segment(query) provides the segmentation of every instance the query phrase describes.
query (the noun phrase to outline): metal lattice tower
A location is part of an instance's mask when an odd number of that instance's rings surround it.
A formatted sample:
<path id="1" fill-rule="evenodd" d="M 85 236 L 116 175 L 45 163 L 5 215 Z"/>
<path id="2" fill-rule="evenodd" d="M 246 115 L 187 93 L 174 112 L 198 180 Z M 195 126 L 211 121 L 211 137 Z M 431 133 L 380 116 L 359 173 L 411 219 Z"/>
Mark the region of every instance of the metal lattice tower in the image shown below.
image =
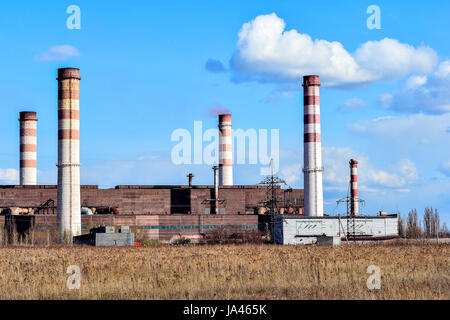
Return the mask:
<path id="1" fill-rule="evenodd" d="M 352 214 L 351 209 L 351 205 L 352 199 L 350 195 L 351 182 L 350 180 L 347 193 L 347 197 L 337 200 L 337 204 L 345 202 L 346 204 L 346 213 L 347 227 L 346 234 L 347 240 L 352 239 L 350 240 L 356 241 L 356 228 L 355 215 Z M 365 201 L 361 199 L 357 199 L 358 203 L 363 203 L 364 205 Z"/>
<path id="2" fill-rule="evenodd" d="M 280 198 L 278 195 L 278 191 L 281 185 L 287 185 L 287 183 L 282 179 L 274 175 L 273 168 L 273 162 L 271 159 L 271 175 L 268 176 L 262 181 L 259 184 L 267 187 L 266 196 L 265 200 L 261 201 L 259 204 L 269 209 L 270 219 L 270 226 L 274 233 L 275 231 L 275 225 L 276 227 L 275 218 L 279 211 L 279 204 L 285 203 L 285 199 Z"/>

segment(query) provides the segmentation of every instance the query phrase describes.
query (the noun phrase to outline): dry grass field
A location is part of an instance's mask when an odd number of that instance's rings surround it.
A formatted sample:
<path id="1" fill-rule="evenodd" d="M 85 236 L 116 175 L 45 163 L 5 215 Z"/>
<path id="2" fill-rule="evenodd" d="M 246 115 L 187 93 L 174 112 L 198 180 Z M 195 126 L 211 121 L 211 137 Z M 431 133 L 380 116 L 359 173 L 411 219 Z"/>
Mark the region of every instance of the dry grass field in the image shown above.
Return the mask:
<path id="1" fill-rule="evenodd" d="M 313 246 L 301 247 L 262 245 L 240 245 L 130 248 L 56 247 L 12 247 L 0 248 L 0 299 L 450 299 L 450 245 L 425 245 L 343 246 L 338 248 Z M 378 265 L 381 270 L 381 290 L 368 290 L 366 283 L 369 276 L 366 272 L 369 265 Z M 69 265 L 78 265 L 81 270 L 81 286 L 79 290 L 69 290 L 66 283 L 69 276 L 66 272 Z"/>

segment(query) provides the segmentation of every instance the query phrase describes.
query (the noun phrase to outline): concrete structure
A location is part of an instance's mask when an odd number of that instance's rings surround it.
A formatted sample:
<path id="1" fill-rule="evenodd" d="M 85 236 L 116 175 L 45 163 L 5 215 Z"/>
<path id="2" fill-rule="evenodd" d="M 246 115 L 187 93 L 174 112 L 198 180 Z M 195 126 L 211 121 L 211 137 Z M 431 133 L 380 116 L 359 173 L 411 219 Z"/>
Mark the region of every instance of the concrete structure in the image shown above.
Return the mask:
<path id="1" fill-rule="evenodd" d="M 119 232 L 115 232 L 115 226 L 107 226 L 105 227 L 99 227 L 91 229 L 89 234 L 85 234 L 74 237 L 74 243 L 81 245 L 104 246 L 134 246 L 135 234 L 131 232 L 128 226 L 119 228 Z"/>
<path id="2" fill-rule="evenodd" d="M 352 216 L 358 216 L 359 214 L 358 190 L 357 181 L 357 164 L 358 164 L 357 160 L 353 159 L 351 159 L 349 163 L 350 165 L 350 172 L 351 194 L 350 203 L 351 207 L 351 211 L 350 211 Z"/>
<path id="3" fill-rule="evenodd" d="M 279 216 L 273 232 L 274 236 L 275 242 L 279 244 L 308 244 L 317 243 L 319 237 L 338 237 L 345 239 L 347 232 L 347 216 L 306 217 L 292 216 Z M 398 215 L 388 215 L 386 216 L 361 216 L 355 217 L 355 228 L 356 240 L 382 240 L 396 238 L 398 237 Z"/>
<path id="4" fill-rule="evenodd" d="M 231 114 L 220 114 L 218 127 L 219 127 L 219 182 L 220 186 L 233 186 L 233 160 L 232 137 L 232 133 Z"/>
<path id="5" fill-rule="evenodd" d="M 36 185 L 37 181 L 37 116 L 36 112 L 25 111 L 20 113 L 19 119 L 20 123 L 20 185 Z"/>
<path id="6" fill-rule="evenodd" d="M 58 227 L 62 241 L 71 241 L 72 236 L 76 236 L 81 234 L 81 214 L 80 191 L 80 168 L 79 135 L 80 131 L 79 120 L 79 82 L 80 80 L 79 69 L 73 68 L 63 68 L 58 70 L 58 165 L 58 208 L 57 212 L 58 218 Z"/>
<path id="7" fill-rule="evenodd" d="M 313 75 L 303 77 L 304 97 L 304 166 L 303 170 L 304 176 L 305 202 L 305 215 L 314 217 L 317 216 L 323 216 L 323 194 L 322 175 L 323 171 L 322 162 L 321 142 L 320 111 L 319 76 Z"/>

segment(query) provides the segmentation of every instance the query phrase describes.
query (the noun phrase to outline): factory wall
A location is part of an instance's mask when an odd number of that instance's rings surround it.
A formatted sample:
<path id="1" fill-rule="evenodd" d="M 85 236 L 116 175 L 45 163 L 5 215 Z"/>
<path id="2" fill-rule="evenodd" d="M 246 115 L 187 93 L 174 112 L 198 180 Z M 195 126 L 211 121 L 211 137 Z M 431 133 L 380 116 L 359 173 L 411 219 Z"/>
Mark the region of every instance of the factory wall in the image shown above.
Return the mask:
<path id="1" fill-rule="evenodd" d="M 252 215 L 243 216 L 233 215 L 182 215 L 177 214 L 173 215 L 104 215 L 82 216 L 81 222 L 82 226 L 81 230 L 83 235 L 89 232 L 92 227 L 102 225 L 125 226 L 130 226 L 131 231 L 138 234 L 142 238 L 164 242 L 168 242 L 180 236 L 190 239 L 195 242 L 219 230 L 229 234 L 243 234 L 251 230 L 258 230 L 258 215 Z M 25 232 L 29 230 L 56 230 L 57 226 L 57 219 L 56 215 L 29 215 L 11 216 L 1 217 L 0 226 L 13 226 L 19 232 Z"/>
<path id="2" fill-rule="evenodd" d="M 213 193 L 213 186 L 119 186 L 112 189 L 99 189 L 94 185 L 81 186 L 81 206 L 96 207 L 117 207 L 121 215 L 146 214 L 175 214 L 179 213 L 204 214 L 210 212 L 210 203 L 204 200 L 212 199 Z M 52 198 L 57 206 L 57 189 L 55 185 L 39 185 L 37 186 L 0 186 L 0 207 L 37 207 Z M 267 188 L 260 186 L 233 186 L 231 187 L 221 187 L 219 192 L 220 198 L 226 200 L 226 204 L 220 205 L 219 212 L 225 214 L 238 214 L 253 213 L 255 207 L 261 206 L 261 202 L 266 198 Z M 303 189 L 294 189 L 290 194 L 290 198 L 303 199 Z M 279 189 L 279 197 L 284 198 L 285 189 Z"/>

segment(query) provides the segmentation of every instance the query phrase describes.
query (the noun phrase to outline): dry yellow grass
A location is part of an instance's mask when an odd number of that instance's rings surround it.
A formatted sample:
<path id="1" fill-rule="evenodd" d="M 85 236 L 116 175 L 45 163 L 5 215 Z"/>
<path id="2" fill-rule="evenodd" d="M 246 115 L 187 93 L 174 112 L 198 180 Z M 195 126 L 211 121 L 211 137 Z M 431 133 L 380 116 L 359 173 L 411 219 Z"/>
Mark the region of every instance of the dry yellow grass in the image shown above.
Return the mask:
<path id="1" fill-rule="evenodd" d="M 0 249 L 0 299 L 450 299 L 450 282 L 449 267 L 450 245 L 370 246 L 343 246 L 338 248 L 324 247 L 289 247 L 265 245 L 227 245 L 223 246 L 203 246 L 140 248 L 119 248 L 67 247 L 35 248 L 9 247 Z M 381 268 L 382 280 L 380 290 L 369 290 L 365 284 L 369 276 L 366 272 L 368 265 L 376 265 Z M 66 284 L 68 276 L 66 272 L 68 265 L 78 265 L 81 269 L 81 290 L 68 290 Z"/>

